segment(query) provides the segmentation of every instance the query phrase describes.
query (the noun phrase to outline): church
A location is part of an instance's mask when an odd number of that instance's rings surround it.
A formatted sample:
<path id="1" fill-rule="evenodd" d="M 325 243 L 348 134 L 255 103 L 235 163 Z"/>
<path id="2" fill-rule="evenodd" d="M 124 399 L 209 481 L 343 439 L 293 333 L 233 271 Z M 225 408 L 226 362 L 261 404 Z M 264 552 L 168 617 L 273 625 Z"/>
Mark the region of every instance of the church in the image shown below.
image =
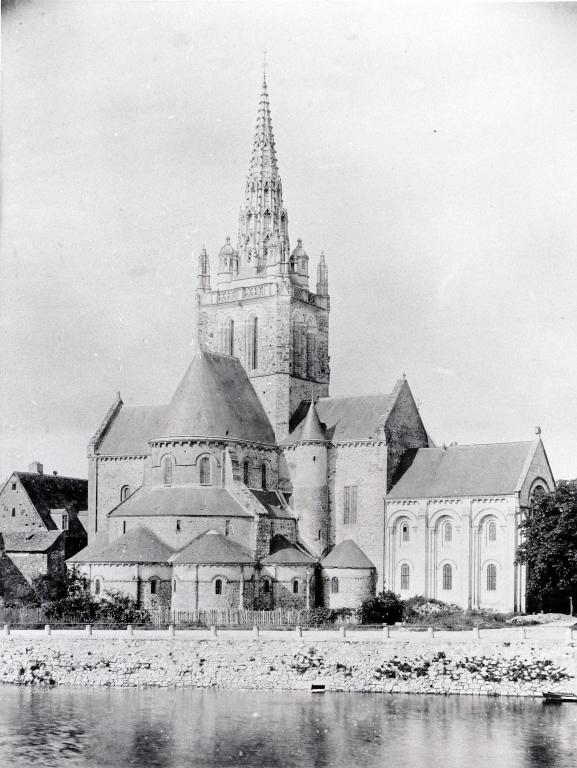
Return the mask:
<path id="1" fill-rule="evenodd" d="M 327 259 L 321 250 L 316 267 L 316 284 L 310 280 L 308 255 L 301 239 L 291 251 L 265 77 L 235 246 L 228 236 L 218 255 L 217 278 L 213 287 L 209 256 L 204 247 L 199 257 L 193 321 L 196 353 L 168 405 L 127 407 L 118 394 L 88 445 L 88 546 L 67 561 L 87 578 L 96 597 L 114 590 L 133 596 L 145 608 L 164 607 L 176 610 L 297 607 L 353 608 L 385 588 L 405 597 L 419 594 L 468 607 L 522 612 L 525 606 L 524 569 L 515 563 L 520 521 L 530 508 L 533 493 L 553 489 L 554 481 L 540 437 L 522 443 L 435 447 L 424 426 L 407 380 L 403 376 L 383 395 L 330 397 L 329 319 L 330 305 Z"/>

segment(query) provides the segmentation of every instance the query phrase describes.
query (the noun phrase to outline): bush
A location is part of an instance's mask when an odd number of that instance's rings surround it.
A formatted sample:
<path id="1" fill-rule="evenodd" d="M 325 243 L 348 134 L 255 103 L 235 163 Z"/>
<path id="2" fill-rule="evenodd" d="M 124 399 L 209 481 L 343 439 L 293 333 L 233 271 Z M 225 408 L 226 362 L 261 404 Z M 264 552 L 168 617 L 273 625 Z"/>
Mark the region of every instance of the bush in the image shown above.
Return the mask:
<path id="1" fill-rule="evenodd" d="M 403 603 L 398 595 L 390 591 L 384 591 L 375 597 L 365 600 L 357 611 L 357 618 L 360 624 L 393 624 L 402 619 L 403 611 Z"/>
<path id="2" fill-rule="evenodd" d="M 308 611 L 308 626 L 313 627 L 321 627 L 329 624 L 333 624 L 335 620 L 335 612 L 328 608 L 318 607 L 320 608 L 315 608 Z"/>

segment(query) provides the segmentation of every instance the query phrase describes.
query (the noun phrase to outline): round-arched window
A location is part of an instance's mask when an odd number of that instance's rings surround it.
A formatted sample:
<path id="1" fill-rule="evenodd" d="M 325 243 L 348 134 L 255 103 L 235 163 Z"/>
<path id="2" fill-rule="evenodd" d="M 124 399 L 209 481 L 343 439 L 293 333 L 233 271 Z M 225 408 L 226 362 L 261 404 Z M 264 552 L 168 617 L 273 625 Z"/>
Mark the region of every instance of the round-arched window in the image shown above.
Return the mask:
<path id="1" fill-rule="evenodd" d="M 332 577 L 331 582 L 331 593 L 334 594 L 338 594 L 339 592 L 339 581 L 337 577 Z"/>
<path id="2" fill-rule="evenodd" d="M 487 528 L 487 537 L 489 542 L 495 542 L 497 537 L 497 527 L 495 521 L 489 521 Z"/>
<path id="3" fill-rule="evenodd" d="M 220 579 L 216 579 L 215 582 L 215 594 L 217 595 L 221 595 L 222 593 L 222 580 Z"/>
<path id="4" fill-rule="evenodd" d="M 265 593 L 269 593 L 270 591 L 270 583 L 267 579 L 263 580 L 263 592 Z"/>
<path id="5" fill-rule="evenodd" d="M 199 472 L 201 485 L 211 485 L 211 466 L 209 457 L 205 456 L 200 459 L 200 467 Z"/>
<path id="6" fill-rule="evenodd" d="M 125 485 L 121 487 L 120 498 L 121 502 L 125 500 L 130 494 L 130 487 L 127 485 Z"/>
<path id="7" fill-rule="evenodd" d="M 445 564 L 443 567 L 443 590 L 448 591 L 452 590 L 452 566 L 449 564 Z"/>
<path id="8" fill-rule="evenodd" d="M 401 526 L 401 541 L 404 542 L 409 542 L 410 538 L 409 525 L 407 522 L 403 522 Z"/>
<path id="9" fill-rule="evenodd" d="M 487 567 L 487 591 L 495 591 L 497 587 L 497 572 L 496 565 L 490 563 Z"/>
<path id="10" fill-rule="evenodd" d="M 248 459 L 246 459 L 243 463 L 243 483 L 247 486 L 249 486 L 250 474 L 250 463 Z"/>
<path id="11" fill-rule="evenodd" d="M 452 533 L 453 535 L 452 525 L 450 522 L 446 522 L 444 526 L 444 541 L 448 543 L 452 542 Z"/>
<path id="12" fill-rule="evenodd" d="M 299 592 L 299 582 L 298 580 L 294 580 L 293 583 L 293 592 L 294 594 L 298 594 Z"/>
<path id="13" fill-rule="evenodd" d="M 263 490 L 267 490 L 267 467 L 265 463 L 263 463 L 261 467 L 261 485 Z"/>
<path id="14" fill-rule="evenodd" d="M 408 590 L 410 585 L 410 570 L 408 564 L 405 563 L 401 565 L 400 574 L 400 586 L 401 590 Z"/>
<path id="15" fill-rule="evenodd" d="M 101 583 L 100 579 L 96 578 L 94 584 L 94 594 L 96 595 L 100 595 L 101 589 Z"/>

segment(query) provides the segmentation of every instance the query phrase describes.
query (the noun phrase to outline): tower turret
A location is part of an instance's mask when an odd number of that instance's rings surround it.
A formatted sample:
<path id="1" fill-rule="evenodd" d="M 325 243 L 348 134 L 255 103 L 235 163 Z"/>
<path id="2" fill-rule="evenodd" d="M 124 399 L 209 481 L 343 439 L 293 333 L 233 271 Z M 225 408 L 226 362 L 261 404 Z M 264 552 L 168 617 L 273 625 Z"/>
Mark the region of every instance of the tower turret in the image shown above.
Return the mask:
<path id="1" fill-rule="evenodd" d="M 309 278 L 308 269 L 309 258 L 302 244 L 302 239 L 297 239 L 297 246 L 292 252 L 290 260 L 290 271 L 293 281 L 302 286 L 308 288 L 308 282 Z"/>
<path id="2" fill-rule="evenodd" d="M 197 290 L 203 292 L 207 292 L 211 290 L 210 279 L 210 264 L 208 254 L 204 245 L 198 259 L 198 269 Z"/>
<path id="3" fill-rule="evenodd" d="M 321 558 L 330 545 L 330 521 L 328 507 L 328 451 L 327 440 L 313 400 L 312 399 L 299 436 L 291 452 L 290 462 L 293 479 L 293 492 L 291 503 L 294 512 L 298 519 L 299 536 L 313 554 Z"/>
<path id="4" fill-rule="evenodd" d="M 229 282 L 238 269 L 238 262 L 237 255 L 230 241 L 230 237 L 227 236 L 226 241 L 219 253 L 218 278 L 217 277 L 218 283 Z"/>
<path id="5" fill-rule="evenodd" d="M 316 291 L 319 296 L 328 296 L 328 270 L 324 251 L 321 252 L 317 269 L 317 287 Z"/>

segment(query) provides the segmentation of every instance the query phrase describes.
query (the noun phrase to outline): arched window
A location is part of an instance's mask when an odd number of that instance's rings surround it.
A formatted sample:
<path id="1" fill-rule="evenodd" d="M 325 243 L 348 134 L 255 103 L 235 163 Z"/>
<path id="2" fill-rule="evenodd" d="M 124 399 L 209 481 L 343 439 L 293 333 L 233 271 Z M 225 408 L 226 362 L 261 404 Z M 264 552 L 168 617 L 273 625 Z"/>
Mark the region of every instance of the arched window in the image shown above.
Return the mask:
<path id="1" fill-rule="evenodd" d="M 124 520 L 122 524 L 122 531 L 124 535 L 126 532 L 126 520 Z"/>
<path id="2" fill-rule="evenodd" d="M 172 483 L 173 470 L 173 466 L 174 460 L 172 456 L 165 456 L 162 461 L 162 466 L 164 485 L 170 486 Z"/>
<path id="3" fill-rule="evenodd" d="M 443 567 L 443 590 L 448 591 L 452 590 L 452 566 L 449 564 L 445 564 Z"/>
<path id="4" fill-rule="evenodd" d="M 312 325 L 307 330 L 306 356 L 307 378 L 314 379 L 316 371 L 315 369 L 316 357 L 316 330 Z"/>
<path id="5" fill-rule="evenodd" d="M 444 541 L 447 542 L 452 542 L 452 525 L 450 522 L 446 522 L 444 526 Z"/>
<path id="6" fill-rule="evenodd" d="M 157 592 L 157 583 L 156 579 L 151 579 L 150 584 L 150 594 L 154 596 Z"/>
<path id="7" fill-rule="evenodd" d="M 400 574 L 400 590 L 408 590 L 410 582 L 410 574 L 409 565 L 405 563 L 401 565 Z"/>
<path id="8" fill-rule="evenodd" d="M 263 592 L 265 593 L 269 593 L 270 591 L 270 583 L 269 581 L 265 579 L 263 582 Z"/>
<path id="9" fill-rule="evenodd" d="M 497 537 L 497 527 L 495 521 L 489 521 L 487 529 L 487 537 L 489 542 L 495 542 Z"/>
<path id="10" fill-rule="evenodd" d="M 305 360 L 304 353 L 305 339 L 304 326 L 302 321 L 296 317 L 293 320 L 292 339 L 293 375 L 298 376 L 302 376 L 305 368 Z"/>
<path id="11" fill-rule="evenodd" d="M 247 333 L 247 361 L 249 370 L 254 370 L 258 368 L 259 357 L 258 318 L 256 317 L 251 317 L 248 322 Z"/>
<path id="12" fill-rule="evenodd" d="M 221 595 L 222 593 L 222 580 L 220 579 L 216 579 L 215 584 L 215 594 L 217 595 Z"/>
<path id="13" fill-rule="evenodd" d="M 497 572 L 496 565 L 492 564 L 487 565 L 487 591 L 495 591 L 497 587 Z"/>
<path id="14" fill-rule="evenodd" d="M 298 580 L 294 580 L 293 583 L 293 592 L 294 594 L 298 594 L 299 592 L 299 582 Z"/>
<path id="15" fill-rule="evenodd" d="M 250 471 L 250 463 L 248 459 L 243 462 L 243 483 L 247 486 L 249 485 Z"/>
<path id="16" fill-rule="evenodd" d="M 177 589 L 177 583 L 175 578 L 172 583 L 173 591 L 175 593 Z"/>
<path id="17" fill-rule="evenodd" d="M 100 579 L 95 579 L 94 586 L 94 594 L 96 595 L 100 595 L 101 589 L 101 584 Z"/>
<path id="18" fill-rule="evenodd" d="M 261 485 L 263 490 L 267 490 L 267 467 L 265 463 L 264 462 L 261 466 Z"/>
<path id="19" fill-rule="evenodd" d="M 234 530 L 232 524 L 230 520 L 225 520 L 225 536 L 229 536 L 233 534 Z"/>
<path id="20" fill-rule="evenodd" d="M 409 524 L 405 522 L 401 526 L 401 541 L 404 542 L 409 542 L 410 538 L 409 528 Z"/>
<path id="21" fill-rule="evenodd" d="M 234 320 L 230 318 L 226 318 L 224 322 L 223 329 L 223 350 L 224 354 L 230 355 L 234 355 Z"/>
<path id="22" fill-rule="evenodd" d="M 339 592 L 339 581 L 337 577 L 332 577 L 331 582 L 331 593 L 334 594 L 338 594 Z"/>
<path id="23" fill-rule="evenodd" d="M 200 467 L 199 472 L 201 485 L 211 485 L 211 469 L 210 460 L 207 456 L 203 456 L 200 461 Z"/>
<path id="24" fill-rule="evenodd" d="M 121 502 L 125 500 L 130 494 L 130 487 L 127 485 L 125 485 L 121 487 L 120 498 Z"/>

